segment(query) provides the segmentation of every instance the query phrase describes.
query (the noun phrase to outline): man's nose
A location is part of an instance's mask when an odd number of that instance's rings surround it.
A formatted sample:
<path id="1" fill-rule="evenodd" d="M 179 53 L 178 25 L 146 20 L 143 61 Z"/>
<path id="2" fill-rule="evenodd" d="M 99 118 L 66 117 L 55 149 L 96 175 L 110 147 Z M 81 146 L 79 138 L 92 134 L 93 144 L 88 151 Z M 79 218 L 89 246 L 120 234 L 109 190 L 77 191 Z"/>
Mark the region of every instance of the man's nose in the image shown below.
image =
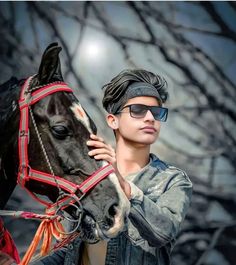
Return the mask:
<path id="1" fill-rule="evenodd" d="M 154 122 L 155 119 L 151 111 L 149 110 L 148 110 L 145 116 L 145 120 L 153 120 Z"/>

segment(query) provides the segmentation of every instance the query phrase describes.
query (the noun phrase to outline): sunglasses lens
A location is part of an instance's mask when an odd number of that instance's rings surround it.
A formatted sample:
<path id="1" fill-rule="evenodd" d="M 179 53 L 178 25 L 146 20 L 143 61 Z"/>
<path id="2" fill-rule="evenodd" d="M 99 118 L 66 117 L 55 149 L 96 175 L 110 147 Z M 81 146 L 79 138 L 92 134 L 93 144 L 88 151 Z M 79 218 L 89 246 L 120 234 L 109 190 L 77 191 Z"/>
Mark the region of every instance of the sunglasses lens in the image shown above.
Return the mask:
<path id="1" fill-rule="evenodd" d="M 160 107 L 153 106 L 152 108 L 151 106 L 151 111 L 155 119 L 161 121 L 165 121 L 167 120 L 168 110 L 168 109 Z"/>
<path id="2" fill-rule="evenodd" d="M 130 105 L 130 113 L 132 117 L 137 118 L 141 118 L 145 117 L 146 114 L 148 109 L 147 110 L 147 106 L 139 104 L 132 104 L 134 105 Z"/>

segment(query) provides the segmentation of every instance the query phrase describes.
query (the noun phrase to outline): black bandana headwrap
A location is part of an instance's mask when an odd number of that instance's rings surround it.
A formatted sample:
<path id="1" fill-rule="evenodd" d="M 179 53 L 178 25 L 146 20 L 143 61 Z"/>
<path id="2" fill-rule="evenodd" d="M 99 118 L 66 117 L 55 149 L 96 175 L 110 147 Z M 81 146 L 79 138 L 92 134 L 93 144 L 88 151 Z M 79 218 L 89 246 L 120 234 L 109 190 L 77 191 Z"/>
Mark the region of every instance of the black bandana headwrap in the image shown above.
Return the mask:
<path id="1" fill-rule="evenodd" d="M 126 91 L 123 97 L 121 97 L 119 101 L 112 103 L 114 104 L 109 105 L 108 110 L 109 113 L 116 114 L 124 105 L 128 100 L 135 97 L 144 96 L 149 96 L 157 98 L 157 99 L 161 106 L 162 104 L 162 100 L 160 94 L 159 94 L 157 89 L 152 85 L 148 83 L 142 82 L 135 82 L 129 86 Z"/>

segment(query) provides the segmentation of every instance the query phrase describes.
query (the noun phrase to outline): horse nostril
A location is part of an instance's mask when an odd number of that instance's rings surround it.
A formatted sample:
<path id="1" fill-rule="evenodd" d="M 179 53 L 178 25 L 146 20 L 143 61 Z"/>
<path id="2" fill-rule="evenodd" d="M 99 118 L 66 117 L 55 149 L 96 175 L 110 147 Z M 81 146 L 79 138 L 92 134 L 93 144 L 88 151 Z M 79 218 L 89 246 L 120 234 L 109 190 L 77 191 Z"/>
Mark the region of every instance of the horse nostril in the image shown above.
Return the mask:
<path id="1" fill-rule="evenodd" d="M 117 212 L 117 207 L 118 205 L 114 200 L 108 204 L 106 208 L 108 209 L 105 212 L 105 224 L 104 228 L 107 229 L 108 229 L 113 226 L 115 219 L 116 218 L 114 218 Z"/>
<path id="2" fill-rule="evenodd" d="M 116 215 L 117 209 L 118 204 L 114 203 L 113 206 L 112 204 L 108 210 L 108 213 L 110 217 L 114 217 Z"/>

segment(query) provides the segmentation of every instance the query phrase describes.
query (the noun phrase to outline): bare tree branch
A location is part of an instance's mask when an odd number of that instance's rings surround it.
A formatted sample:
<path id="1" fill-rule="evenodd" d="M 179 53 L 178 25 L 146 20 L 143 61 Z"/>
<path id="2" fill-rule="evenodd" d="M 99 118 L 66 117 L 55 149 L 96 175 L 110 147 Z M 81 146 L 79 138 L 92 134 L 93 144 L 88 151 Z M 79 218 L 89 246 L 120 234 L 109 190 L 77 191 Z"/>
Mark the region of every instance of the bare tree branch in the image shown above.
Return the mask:
<path id="1" fill-rule="evenodd" d="M 217 26 L 219 26 L 221 35 L 231 39 L 236 42 L 236 32 L 230 29 L 228 26 L 217 11 L 214 4 L 211 2 L 200 2 L 200 4 L 208 13 L 214 22 L 216 22 Z"/>

